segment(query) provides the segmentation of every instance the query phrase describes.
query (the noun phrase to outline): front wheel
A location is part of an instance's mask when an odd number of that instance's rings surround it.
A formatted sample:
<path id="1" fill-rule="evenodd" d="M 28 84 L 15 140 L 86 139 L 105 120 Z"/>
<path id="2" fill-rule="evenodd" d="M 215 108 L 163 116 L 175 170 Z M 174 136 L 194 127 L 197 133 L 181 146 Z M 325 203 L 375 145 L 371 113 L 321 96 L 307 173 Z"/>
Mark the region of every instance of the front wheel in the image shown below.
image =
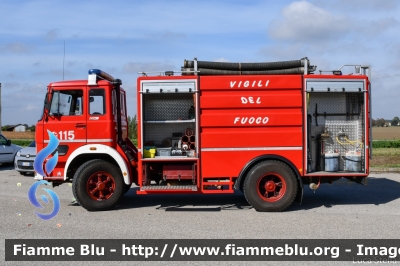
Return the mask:
<path id="1" fill-rule="evenodd" d="M 123 194 L 124 190 L 124 182 L 120 170 L 115 165 L 99 159 L 95 159 L 87 162 L 80 166 L 73 177 L 73 193 L 78 203 L 83 207 L 89 211 L 102 211 L 114 207 Z"/>
<path id="2" fill-rule="evenodd" d="M 279 161 L 262 161 L 254 166 L 249 172 L 244 182 L 244 194 L 248 202 L 258 211 L 268 211 L 273 212 L 282 211 L 291 205 L 295 198 L 297 193 L 297 180 L 295 175 L 289 166 Z"/>

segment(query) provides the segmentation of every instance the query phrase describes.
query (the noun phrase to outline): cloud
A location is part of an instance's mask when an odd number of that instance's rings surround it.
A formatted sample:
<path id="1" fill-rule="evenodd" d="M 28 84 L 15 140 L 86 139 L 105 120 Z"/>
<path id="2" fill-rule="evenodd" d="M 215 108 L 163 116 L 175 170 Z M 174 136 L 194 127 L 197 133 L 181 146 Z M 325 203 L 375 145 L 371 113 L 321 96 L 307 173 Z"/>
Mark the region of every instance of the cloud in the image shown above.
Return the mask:
<path id="1" fill-rule="evenodd" d="M 397 27 L 399 25 L 399 21 L 392 17 L 388 18 L 385 18 L 377 20 L 367 21 L 359 21 L 358 25 L 357 27 L 360 32 L 374 36 L 381 34 L 389 29 Z"/>
<path id="2" fill-rule="evenodd" d="M 131 116 L 137 111 L 135 107 L 136 101 L 135 85 L 138 71 L 154 72 L 170 70 L 179 71 L 185 58 L 191 60 L 196 57 L 200 60 L 227 62 L 248 62 L 293 60 L 308 56 L 312 64 L 323 70 L 335 69 L 344 64 L 371 64 L 374 77 L 400 74 L 399 10 L 400 0 L 303 0 L 265 1 L 256 0 L 244 1 L 186 1 L 146 1 L 138 3 L 130 1 L 118 1 L 118 12 L 109 12 L 107 17 L 98 15 L 107 10 L 115 10 L 115 2 L 105 1 L 98 5 L 85 1 L 54 2 L 45 1 L 3 1 L 2 8 L 7 11 L 0 18 L 0 22 L 8 27 L 0 27 L 0 52 L 4 63 L 0 69 L 0 80 L 3 86 L 3 103 L 11 106 L 3 111 L 3 119 L 27 119 L 25 123 L 30 124 L 37 120 L 39 112 L 32 119 L 29 111 L 18 113 L 14 102 L 42 105 L 47 83 L 54 81 L 87 78 L 87 70 L 92 68 L 101 69 L 121 79 L 129 100 L 128 108 Z M 397 110 L 386 108 L 385 99 L 400 99 L 397 94 L 400 78 L 396 77 L 373 80 L 374 117 L 393 117 Z M 19 98 L 27 95 L 26 99 L 7 97 L 12 91 L 19 91 Z M 21 83 L 12 89 L 4 84 L 14 82 Z M 37 93 L 31 93 L 31 89 L 38 89 Z M 66 47 L 64 59 L 64 39 Z M 34 85 L 41 83 L 40 88 Z"/>
<path id="3" fill-rule="evenodd" d="M 24 109 L 28 111 L 34 110 L 38 110 L 42 107 L 41 106 L 29 104 L 25 106 Z"/>
<path id="4" fill-rule="evenodd" d="M 36 83 L 5 82 L 2 87 L 2 113 L 3 111 L 2 124 L 5 125 L 10 124 L 25 123 L 30 125 L 35 123 L 38 119 L 40 115 L 41 111 L 43 107 L 43 101 L 46 90 L 46 85 L 40 82 Z"/>
<path id="5" fill-rule="evenodd" d="M 67 61 L 66 63 L 66 67 L 71 67 L 72 68 L 78 65 L 79 64 L 75 61 Z"/>
<path id="6" fill-rule="evenodd" d="M 302 1 L 300 2 L 293 2 L 282 10 L 282 18 L 274 20 L 272 20 L 268 27 L 268 33 L 271 38 L 279 40 L 300 41 L 329 40 L 347 33 L 350 22 L 345 16 L 335 15 L 306 1 Z"/>
<path id="7" fill-rule="evenodd" d="M 72 72 L 67 70 L 64 70 L 60 68 L 57 68 L 53 69 L 49 69 L 45 71 L 41 71 L 33 72 L 32 74 L 35 76 L 50 77 L 54 77 L 52 78 L 56 80 L 50 80 L 52 81 L 61 80 L 63 76 L 71 76 L 72 74 Z"/>
<path id="8" fill-rule="evenodd" d="M 18 76 L 14 73 L 9 73 L 4 76 L 9 79 L 13 79 L 17 77 Z"/>
<path id="9" fill-rule="evenodd" d="M 329 1 L 323 0 L 319 0 L 321 1 L 316 1 L 322 4 L 326 4 L 332 6 L 334 5 L 336 8 L 340 8 L 347 11 L 355 8 L 356 9 L 360 11 L 365 10 L 374 10 L 372 11 L 379 10 L 392 10 L 398 7 L 398 0 L 350 0 L 352 1 L 346 0 Z"/>
<path id="10" fill-rule="evenodd" d="M 231 61 L 225 58 L 222 57 L 220 58 L 215 59 L 212 61 L 217 62 L 229 62 Z"/>
<path id="11" fill-rule="evenodd" d="M 173 65 L 168 63 L 153 62 L 147 63 L 138 63 L 129 62 L 123 66 L 123 71 L 126 73 L 133 73 L 137 74 L 139 72 L 157 72 L 155 71 L 162 73 L 165 71 L 171 70 L 175 70 L 177 68 Z"/>
<path id="12" fill-rule="evenodd" d="M 28 45 L 18 42 L 12 42 L 14 43 L 9 43 L 2 46 L 0 49 L 2 51 L 19 54 L 26 54 L 30 53 L 34 50 L 34 46 L 30 45 Z"/>
<path id="13" fill-rule="evenodd" d="M 59 31 L 57 29 L 53 29 L 49 31 L 45 34 L 45 38 L 50 41 L 51 41 L 57 38 L 58 34 L 57 32 Z"/>
<path id="14" fill-rule="evenodd" d="M 169 30 L 165 30 L 161 36 L 163 39 L 180 39 L 188 37 L 185 35 L 187 34 L 180 33 L 176 33 Z"/>

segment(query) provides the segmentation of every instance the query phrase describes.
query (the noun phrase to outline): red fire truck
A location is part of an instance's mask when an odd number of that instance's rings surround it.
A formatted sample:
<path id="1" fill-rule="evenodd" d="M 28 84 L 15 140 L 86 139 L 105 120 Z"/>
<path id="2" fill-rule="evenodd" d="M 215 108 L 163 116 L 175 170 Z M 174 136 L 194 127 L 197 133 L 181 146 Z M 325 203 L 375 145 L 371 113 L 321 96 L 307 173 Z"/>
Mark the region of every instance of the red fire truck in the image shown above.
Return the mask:
<path id="1" fill-rule="evenodd" d="M 56 185 L 72 181 L 73 193 L 78 203 L 89 211 L 105 210 L 114 206 L 133 184 L 137 185 L 136 193 L 140 195 L 174 193 L 203 194 L 231 194 L 237 189 L 242 191 L 248 202 L 258 211 L 283 211 L 295 201 L 301 201 L 304 184 L 315 190 L 323 183 L 345 178 L 360 183 L 365 182 L 369 172 L 369 159 L 371 152 L 371 100 L 370 67 L 365 65 L 345 65 L 336 70 L 316 72 L 316 67 L 311 65 L 307 58 L 292 61 L 257 63 L 228 63 L 185 60 L 181 72 L 166 71 L 161 73 L 141 72 L 137 82 L 138 143 L 136 148 L 128 137 L 126 92 L 121 87 L 121 81 L 102 71 L 93 69 L 89 71 L 88 79 L 50 83 L 46 94 L 43 115 L 36 127 L 36 140 L 38 152 L 50 145 L 50 135 L 54 134 L 59 141 L 58 147 L 42 164 L 57 155 L 57 163 L 42 175 L 37 173 L 35 178 L 47 180 Z M 341 69 L 352 67 L 354 73 L 344 75 Z"/>

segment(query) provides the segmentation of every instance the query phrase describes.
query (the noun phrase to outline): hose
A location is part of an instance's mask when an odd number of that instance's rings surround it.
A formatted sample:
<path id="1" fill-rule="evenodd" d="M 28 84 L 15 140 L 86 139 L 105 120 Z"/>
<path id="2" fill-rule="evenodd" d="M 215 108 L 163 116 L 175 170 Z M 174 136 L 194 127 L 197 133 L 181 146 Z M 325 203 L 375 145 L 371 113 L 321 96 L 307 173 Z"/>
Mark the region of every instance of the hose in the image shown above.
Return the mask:
<path id="1" fill-rule="evenodd" d="M 210 69 L 227 70 L 245 71 L 268 70 L 275 70 L 295 68 L 299 67 L 304 66 L 304 60 L 307 60 L 308 65 L 309 63 L 307 59 L 308 58 L 304 58 L 300 60 L 285 61 L 273 62 L 248 63 L 219 62 L 201 61 L 197 61 L 197 67 L 200 68 Z M 184 68 L 194 68 L 194 61 L 188 60 L 184 60 Z"/>
<path id="2" fill-rule="evenodd" d="M 357 140 L 353 141 L 349 140 L 347 136 L 345 136 L 345 140 L 350 144 L 354 146 L 358 143 L 362 149 L 363 146 L 363 143 L 361 141 Z"/>
<path id="3" fill-rule="evenodd" d="M 351 145 L 356 147 L 357 142 L 359 144 L 361 148 L 363 147 L 363 143 L 359 140 L 352 141 L 348 139 L 347 135 L 343 133 L 339 133 L 336 137 L 336 141 L 342 146 L 347 145 Z M 344 136 L 344 138 L 346 142 L 343 142 L 339 140 L 339 136 Z"/>
<path id="4" fill-rule="evenodd" d="M 247 71 L 223 70 L 213 69 L 199 68 L 198 70 L 200 75 L 204 76 L 209 75 L 256 75 L 277 74 L 303 74 L 304 72 L 304 67 L 296 67 L 298 68 L 294 68 L 275 70 L 267 70 Z"/>

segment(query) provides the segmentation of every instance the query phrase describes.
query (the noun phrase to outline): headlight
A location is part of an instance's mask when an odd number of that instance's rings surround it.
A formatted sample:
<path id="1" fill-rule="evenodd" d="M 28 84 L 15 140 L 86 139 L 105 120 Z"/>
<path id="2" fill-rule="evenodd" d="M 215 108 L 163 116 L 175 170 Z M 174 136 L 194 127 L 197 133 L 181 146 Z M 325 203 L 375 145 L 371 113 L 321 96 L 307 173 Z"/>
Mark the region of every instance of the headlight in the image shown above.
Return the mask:
<path id="1" fill-rule="evenodd" d="M 16 155 L 19 156 L 20 156 L 20 153 L 22 152 L 18 151 Z"/>

